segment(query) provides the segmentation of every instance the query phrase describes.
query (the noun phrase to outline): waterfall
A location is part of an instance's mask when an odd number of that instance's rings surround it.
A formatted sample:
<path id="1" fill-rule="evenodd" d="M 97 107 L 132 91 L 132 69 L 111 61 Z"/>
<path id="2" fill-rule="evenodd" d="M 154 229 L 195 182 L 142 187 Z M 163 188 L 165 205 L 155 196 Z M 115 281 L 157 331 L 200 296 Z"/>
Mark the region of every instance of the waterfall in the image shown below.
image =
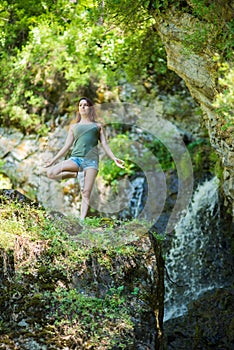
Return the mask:
<path id="1" fill-rule="evenodd" d="M 137 177 L 131 181 L 130 185 L 129 201 L 127 207 L 118 214 L 118 217 L 122 219 L 131 218 L 137 218 L 139 214 L 143 208 L 144 187 L 145 183 L 145 179 L 143 176 L 139 176 Z"/>
<path id="2" fill-rule="evenodd" d="M 172 239 L 171 246 L 167 255 L 165 263 L 169 278 L 165 277 L 165 321 L 171 318 L 178 317 L 186 312 L 188 303 L 195 299 L 204 292 L 221 286 L 225 282 L 221 280 L 223 264 L 223 250 L 220 242 L 219 221 L 220 209 L 218 204 L 219 198 L 219 182 L 216 177 L 210 180 L 206 180 L 203 184 L 199 185 L 194 194 L 190 207 L 185 215 L 176 226 L 174 235 Z"/>
<path id="3" fill-rule="evenodd" d="M 139 214 L 142 209 L 142 204 L 144 188 L 145 178 L 143 177 L 137 177 L 131 182 L 132 188 L 132 194 L 129 205 L 132 217 L 134 218 L 138 217 Z"/>

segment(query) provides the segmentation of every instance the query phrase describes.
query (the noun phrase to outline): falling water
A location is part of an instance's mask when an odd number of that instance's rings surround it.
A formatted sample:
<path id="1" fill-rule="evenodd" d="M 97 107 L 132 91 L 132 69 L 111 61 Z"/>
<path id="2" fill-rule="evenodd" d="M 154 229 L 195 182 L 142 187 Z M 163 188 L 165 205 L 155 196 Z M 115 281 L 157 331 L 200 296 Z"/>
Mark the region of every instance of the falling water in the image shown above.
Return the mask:
<path id="1" fill-rule="evenodd" d="M 199 185 L 195 193 L 190 207 L 186 214 L 176 226 L 170 249 L 166 257 L 166 268 L 169 277 L 165 281 L 165 320 L 179 316 L 186 312 L 188 303 L 193 300 L 206 291 L 218 287 L 224 282 L 220 280 L 223 257 L 223 251 L 220 243 L 219 226 L 219 217 L 220 211 L 218 203 L 219 198 L 218 191 L 219 183 L 217 177 L 205 182 Z"/>
<path id="2" fill-rule="evenodd" d="M 138 176 L 133 181 L 132 179 L 131 184 L 128 207 L 123 210 L 124 211 L 119 212 L 119 216 L 122 220 L 128 217 L 134 218 L 137 218 L 139 214 L 143 208 L 143 202 L 144 190 L 145 178 L 142 176 Z"/>
<path id="3" fill-rule="evenodd" d="M 131 182 L 132 188 L 132 196 L 130 200 L 130 204 L 131 212 L 132 217 L 136 218 L 139 214 L 142 209 L 142 201 L 144 189 L 144 185 L 145 179 L 144 177 L 137 177 Z"/>

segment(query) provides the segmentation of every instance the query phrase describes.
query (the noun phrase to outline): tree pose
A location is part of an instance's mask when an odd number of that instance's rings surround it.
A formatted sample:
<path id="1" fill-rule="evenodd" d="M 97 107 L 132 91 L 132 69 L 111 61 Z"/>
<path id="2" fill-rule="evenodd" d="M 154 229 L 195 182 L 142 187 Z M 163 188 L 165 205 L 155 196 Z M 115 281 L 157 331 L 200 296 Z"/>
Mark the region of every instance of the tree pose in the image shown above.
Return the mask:
<path id="1" fill-rule="evenodd" d="M 88 211 L 91 193 L 98 170 L 99 158 L 97 146 L 99 141 L 106 153 L 115 163 L 119 168 L 124 168 L 124 161 L 115 157 L 107 143 L 103 128 L 101 124 L 95 121 L 95 111 L 94 106 L 91 100 L 85 97 L 84 97 L 79 100 L 79 106 L 76 123 L 70 126 L 68 134 L 64 145 L 60 151 L 55 155 L 53 159 L 44 166 L 48 168 L 47 172 L 47 176 L 51 179 L 59 180 L 69 178 L 76 178 L 79 171 L 84 171 L 85 176 L 84 179 L 84 186 L 82 192 L 82 196 L 80 218 L 82 221 L 86 216 Z M 72 151 L 71 156 L 68 160 L 64 160 L 55 165 L 54 164 L 57 160 L 66 154 L 72 146 Z"/>

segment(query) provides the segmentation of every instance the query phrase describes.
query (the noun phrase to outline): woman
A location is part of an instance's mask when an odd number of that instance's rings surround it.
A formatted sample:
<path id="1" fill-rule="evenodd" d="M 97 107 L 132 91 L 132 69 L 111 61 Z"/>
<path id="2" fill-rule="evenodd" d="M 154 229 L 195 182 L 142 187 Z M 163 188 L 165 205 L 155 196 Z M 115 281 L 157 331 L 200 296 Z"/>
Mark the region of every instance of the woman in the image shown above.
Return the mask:
<path id="1" fill-rule="evenodd" d="M 84 170 L 85 177 L 84 178 L 84 186 L 82 192 L 82 196 L 80 218 L 82 220 L 87 216 L 91 193 L 98 170 L 98 165 L 99 159 L 97 147 L 99 141 L 107 154 L 115 163 L 119 168 L 124 168 L 124 161 L 115 157 L 107 143 L 104 133 L 102 125 L 95 121 L 95 113 L 94 106 L 91 100 L 85 97 L 84 97 L 79 100 L 79 108 L 77 118 L 77 123 L 70 126 L 65 144 L 53 159 L 47 163 L 45 167 L 51 167 L 47 172 L 47 176 L 51 179 L 59 180 L 69 178 L 76 178 L 78 172 Z M 68 160 L 65 160 L 55 165 L 54 164 L 58 159 L 65 155 L 73 145 L 71 156 Z"/>

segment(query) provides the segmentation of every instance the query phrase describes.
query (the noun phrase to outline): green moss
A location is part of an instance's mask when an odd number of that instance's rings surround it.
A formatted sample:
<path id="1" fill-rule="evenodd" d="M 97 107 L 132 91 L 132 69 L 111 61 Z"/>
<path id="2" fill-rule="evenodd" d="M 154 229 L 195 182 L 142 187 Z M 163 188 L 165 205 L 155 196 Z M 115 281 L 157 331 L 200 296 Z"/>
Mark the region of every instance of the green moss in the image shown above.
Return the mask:
<path id="1" fill-rule="evenodd" d="M 44 211 L 14 204 L 4 204 L 4 214 L 0 221 L 6 223 L 7 231 L 3 227 L 2 244 L 6 250 L 5 240 L 10 237 L 9 249 L 14 249 L 16 258 L 15 263 L 16 268 L 14 276 L 10 279 L 6 279 L 0 287 L 0 305 L 1 309 L 0 326 L 8 338 L 0 338 L 5 344 L 9 339 L 9 345 L 19 334 L 23 337 L 31 336 L 35 339 L 46 339 L 46 343 L 58 348 L 72 346 L 81 339 L 83 343 L 96 349 L 101 344 L 100 349 L 113 347 L 133 349 L 134 327 L 131 317 L 131 308 L 134 303 L 134 312 L 141 312 L 137 307 L 136 298 L 141 298 L 140 283 L 135 276 L 125 276 L 132 268 L 131 264 L 141 258 L 141 251 L 139 251 L 138 242 L 146 233 L 147 225 L 136 220 L 132 222 L 121 223 L 112 219 L 98 218 L 87 219 L 82 230 L 76 237 L 70 235 L 66 230 L 67 226 L 56 221 L 48 218 Z M 28 330 L 15 325 L 14 314 L 17 314 L 18 320 L 23 320 L 32 327 L 27 335 Z M 20 237 L 22 244 L 18 251 L 14 241 Z M 33 222 L 37 222 L 37 228 L 33 228 Z M 72 223 L 77 226 L 75 218 Z M 116 267 L 119 272 L 116 276 Z M 3 213 L 3 205 L 0 209 Z M 100 277 L 104 279 L 99 282 Z"/>
<path id="2" fill-rule="evenodd" d="M 14 247 L 15 243 L 15 235 L 16 234 L 12 233 L 3 232 L 1 228 L 0 230 L 0 247 L 4 248 L 7 251 L 11 250 Z M 6 229 L 7 231 L 7 226 Z M 2 224 L 4 224 L 3 222 Z"/>
<path id="3" fill-rule="evenodd" d="M 12 186 L 11 182 L 9 178 L 3 174 L 0 173 L 0 189 L 11 189 L 12 187 Z M 4 163 L 0 161 L 0 170 L 1 172 L 1 167 L 2 167 Z"/>
<path id="4" fill-rule="evenodd" d="M 49 310 L 49 314 L 56 327 L 67 327 L 67 333 L 69 328 L 75 325 L 76 329 L 78 329 L 80 333 L 89 332 L 86 336 L 89 340 L 90 344 L 96 345 L 101 340 L 107 347 L 112 343 L 119 343 L 125 332 L 131 332 L 133 329 L 133 324 L 130 318 L 128 311 L 124 306 L 125 299 L 122 295 L 122 287 L 116 290 L 113 288 L 107 293 L 105 298 L 101 298 L 86 296 L 78 292 L 74 289 L 66 290 L 62 288 L 58 288 L 52 293 L 48 292 L 44 294 L 45 307 Z M 112 329 L 112 320 L 115 320 L 115 327 Z M 129 344 L 132 342 L 130 339 Z"/>
<path id="5" fill-rule="evenodd" d="M 209 142 L 208 139 L 198 139 L 188 145 L 188 149 L 190 153 L 192 163 L 195 177 L 203 178 L 202 177 L 202 176 L 208 174 L 212 174 L 213 176 L 217 176 L 220 180 L 222 177 L 222 173 L 223 171 L 221 165 L 220 160 L 216 152 L 214 151 Z"/>

